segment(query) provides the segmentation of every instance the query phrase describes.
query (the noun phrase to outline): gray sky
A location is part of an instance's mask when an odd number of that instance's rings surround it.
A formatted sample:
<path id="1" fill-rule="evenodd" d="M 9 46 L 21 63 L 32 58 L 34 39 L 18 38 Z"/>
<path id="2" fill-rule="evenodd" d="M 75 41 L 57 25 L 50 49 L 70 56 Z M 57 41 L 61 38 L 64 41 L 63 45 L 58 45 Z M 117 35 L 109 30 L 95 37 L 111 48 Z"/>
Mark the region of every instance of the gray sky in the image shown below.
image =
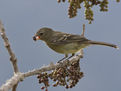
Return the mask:
<path id="1" fill-rule="evenodd" d="M 64 3 L 58 4 L 56 0 L 0 0 L 0 18 L 3 22 L 4 25 L 12 48 L 16 55 L 18 59 L 18 65 L 21 72 L 25 72 L 34 68 L 38 68 L 45 64 L 46 65 L 50 63 L 51 61 L 56 62 L 64 56 L 64 55 L 56 53 L 47 47 L 42 41 L 34 42 L 32 39 L 33 35 L 36 33 L 39 28 L 44 27 L 48 27 L 64 32 L 77 34 L 81 34 L 82 30 L 82 24 L 85 23 L 86 25 L 86 29 L 85 36 L 90 39 L 92 40 L 103 41 L 116 44 L 121 48 L 121 13 L 120 11 L 121 7 L 121 3 L 116 3 L 115 0 L 110 0 L 109 9 L 110 10 L 106 13 L 99 12 L 99 7 L 97 7 L 97 6 L 93 8 L 94 12 L 94 19 L 96 20 L 89 25 L 87 20 L 84 19 L 84 14 L 83 10 L 78 10 L 78 16 L 72 19 L 67 18 L 67 14 L 68 2 Z M 80 60 L 81 71 L 85 72 L 84 73 L 84 76 L 80 81 L 77 86 L 71 89 L 68 90 L 71 91 L 80 91 L 78 90 L 85 91 L 121 91 L 121 50 L 117 50 L 112 48 L 100 46 L 92 46 L 85 49 L 84 50 L 84 58 Z M 3 44 L 3 41 L 0 37 L 0 86 L 8 79 L 13 75 L 13 72 L 11 64 L 9 61 L 9 56 Z M 17 91 L 40 91 L 40 87 L 41 87 L 38 83 L 38 81 L 35 76 L 33 77 L 29 77 L 19 84 L 18 89 Z M 65 91 L 67 90 L 63 87 L 58 87 L 54 88 L 53 86 L 49 87 L 49 91 L 57 90 L 60 91 Z"/>

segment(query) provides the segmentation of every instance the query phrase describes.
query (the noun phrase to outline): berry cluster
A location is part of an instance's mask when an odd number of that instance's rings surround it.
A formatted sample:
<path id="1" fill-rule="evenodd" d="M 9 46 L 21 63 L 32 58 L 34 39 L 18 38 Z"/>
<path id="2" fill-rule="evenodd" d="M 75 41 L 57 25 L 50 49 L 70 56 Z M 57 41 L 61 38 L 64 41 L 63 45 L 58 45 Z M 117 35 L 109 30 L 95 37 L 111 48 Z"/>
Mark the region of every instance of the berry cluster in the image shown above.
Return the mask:
<path id="1" fill-rule="evenodd" d="M 49 91 L 47 89 L 47 87 L 51 86 L 49 84 L 49 80 L 50 78 L 53 82 L 54 81 L 53 87 L 55 87 L 59 85 L 59 86 L 63 86 L 68 89 L 69 88 L 71 88 L 75 86 L 79 81 L 79 78 L 80 80 L 83 76 L 83 72 L 80 72 L 80 68 L 79 61 L 75 61 L 77 62 L 73 62 L 70 66 L 61 67 L 54 70 L 50 73 L 41 73 L 40 76 L 39 74 L 37 78 L 39 79 L 39 83 L 43 83 L 45 85 L 40 89 L 45 89 L 45 91 Z"/>

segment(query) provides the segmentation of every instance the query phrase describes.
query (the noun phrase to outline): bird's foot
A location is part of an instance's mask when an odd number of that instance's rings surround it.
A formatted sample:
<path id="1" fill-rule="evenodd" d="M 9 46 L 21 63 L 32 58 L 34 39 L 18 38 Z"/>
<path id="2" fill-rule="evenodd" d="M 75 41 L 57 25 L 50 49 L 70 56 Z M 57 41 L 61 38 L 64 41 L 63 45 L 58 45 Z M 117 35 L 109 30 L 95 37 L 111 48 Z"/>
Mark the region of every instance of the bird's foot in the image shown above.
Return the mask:
<path id="1" fill-rule="evenodd" d="M 65 57 L 58 61 L 57 63 L 60 63 L 61 61 L 68 60 L 74 56 L 74 55 L 69 56 L 71 57 Z"/>

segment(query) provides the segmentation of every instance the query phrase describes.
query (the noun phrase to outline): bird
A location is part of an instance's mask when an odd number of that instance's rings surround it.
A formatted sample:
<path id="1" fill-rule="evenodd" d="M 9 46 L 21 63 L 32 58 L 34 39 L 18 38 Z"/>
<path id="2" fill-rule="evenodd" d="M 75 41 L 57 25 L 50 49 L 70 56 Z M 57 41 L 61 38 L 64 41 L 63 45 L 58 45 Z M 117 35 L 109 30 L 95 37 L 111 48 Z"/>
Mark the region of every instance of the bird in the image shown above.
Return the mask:
<path id="1" fill-rule="evenodd" d="M 64 54 L 66 56 L 59 61 L 61 61 L 69 56 L 68 55 L 68 54 L 72 54 L 72 56 L 74 56 L 76 52 L 77 52 L 82 49 L 91 45 L 101 45 L 110 47 L 115 48 L 119 49 L 118 48 L 118 46 L 114 44 L 103 42 L 90 40 L 83 36 L 83 35 L 72 34 L 56 31 L 53 30 L 53 29 L 46 27 L 42 27 L 44 28 L 40 28 L 33 37 L 33 40 L 36 41 L 36 40 L 40 40 L 44 41 L 47 45 L 47 46 L 53 50 L 58 53 Z"/>

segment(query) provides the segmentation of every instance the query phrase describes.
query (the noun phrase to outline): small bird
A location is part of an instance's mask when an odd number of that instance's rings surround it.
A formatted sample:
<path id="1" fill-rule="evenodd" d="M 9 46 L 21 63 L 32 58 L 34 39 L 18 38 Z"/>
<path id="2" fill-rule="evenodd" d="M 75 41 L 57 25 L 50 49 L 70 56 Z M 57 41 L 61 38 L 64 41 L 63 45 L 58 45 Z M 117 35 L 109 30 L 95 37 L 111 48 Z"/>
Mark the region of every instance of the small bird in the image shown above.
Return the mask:
<path id="1" fill-rule="evenodd" d="M 50 28 L 45 27 L 40 29 L 39 29 L 33 38 L 33 40 L 41 40 L 45 42 L 48 46 L 50 48 L 56 52 L 63 54 L 65 54 L 65 56 L 62 60 L 68 57 L 68 54 L 72 54 L 72 56 L 77 52 L 82 49 L 88 46 L 93 45 L 102 45 L 111 47 L 115 48 L 119 48 L 118 47 L 117 45 L 104 42 L 93 41 L 88 39 L 81 35 L 70 34 L 62 32 L 56 31 L 54 31 L 54 30 Z"/>

